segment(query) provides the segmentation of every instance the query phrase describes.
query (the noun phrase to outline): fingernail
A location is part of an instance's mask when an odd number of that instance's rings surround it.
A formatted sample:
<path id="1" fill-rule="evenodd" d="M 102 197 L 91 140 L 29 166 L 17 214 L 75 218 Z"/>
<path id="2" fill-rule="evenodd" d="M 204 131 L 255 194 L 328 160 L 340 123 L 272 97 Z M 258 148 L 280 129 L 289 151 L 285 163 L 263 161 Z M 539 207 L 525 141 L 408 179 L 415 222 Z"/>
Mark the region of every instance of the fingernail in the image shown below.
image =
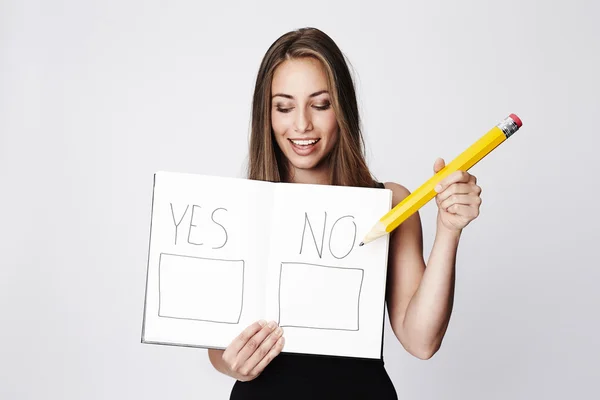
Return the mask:
<path id="1" fill-rule="evenodd" d="M 264 327 L 266 325 L 266 321 L 265 320 L 262 320 L 258 321 L 259 325 L 262 327 Z"/>
<path id="2" fill-rule="evenodd" d="M 280 326 L 275 332 L 276 335 L 281 335 L 283 332 L 283 330 Z"/>
<path id="3" fill-rule="evenodd" d="M 274 321 L 270 321 L 272 322 L 269 322 L 268 326 L 270 329 L 274 329 L 276 325 L 276 322 Z"/>
<path id="4" fill-rule="evenodd" d="M 439 193 L 442 189 L 442 186 L 438 184 L 435 188 L 435 191 Z"/>

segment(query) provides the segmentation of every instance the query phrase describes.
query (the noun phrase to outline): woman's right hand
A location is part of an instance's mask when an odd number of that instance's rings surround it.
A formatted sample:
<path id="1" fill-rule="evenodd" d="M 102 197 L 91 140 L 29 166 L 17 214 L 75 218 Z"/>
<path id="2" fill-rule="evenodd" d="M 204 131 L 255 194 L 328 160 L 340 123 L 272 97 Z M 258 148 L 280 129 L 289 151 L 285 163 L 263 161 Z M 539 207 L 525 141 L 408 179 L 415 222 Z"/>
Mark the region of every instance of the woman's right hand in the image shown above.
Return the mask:
<path id="1" fill-rule="evenodd" d="M 264 369 L 282 350 L 284 344 L 283 329 L 278 327 L 276 322 L 272 321 L 267 324 L 266 321 L 257 321 L 249 326 L 236 337 L 224 351 L 222 357 L 229 375 L 238 380 L 243 381 L 249 381 L 254 379 L 259 376 Z"/>

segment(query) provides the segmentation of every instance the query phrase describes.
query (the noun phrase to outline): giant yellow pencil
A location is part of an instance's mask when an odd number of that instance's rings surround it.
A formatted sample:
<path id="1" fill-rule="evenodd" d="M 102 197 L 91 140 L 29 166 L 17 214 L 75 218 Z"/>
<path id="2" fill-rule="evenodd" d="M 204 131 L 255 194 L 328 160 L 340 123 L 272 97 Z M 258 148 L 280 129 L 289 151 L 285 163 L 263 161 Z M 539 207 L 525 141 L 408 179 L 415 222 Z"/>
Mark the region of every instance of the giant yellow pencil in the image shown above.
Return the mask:
<path id="1" fill-rule="evenodd" d="M 495 126 L 487 133 L 469 147 L 452 161 L 394 207 L 381 218 L 366 235 L 360 246 L 391 232 L 415 212 L 436 196 L 435 186 L 445 177 L 458 170 L 467 171 L 478 162 L 518 130 L 522 125 L 522 121 L 515 114 L 511 114 Z"/>

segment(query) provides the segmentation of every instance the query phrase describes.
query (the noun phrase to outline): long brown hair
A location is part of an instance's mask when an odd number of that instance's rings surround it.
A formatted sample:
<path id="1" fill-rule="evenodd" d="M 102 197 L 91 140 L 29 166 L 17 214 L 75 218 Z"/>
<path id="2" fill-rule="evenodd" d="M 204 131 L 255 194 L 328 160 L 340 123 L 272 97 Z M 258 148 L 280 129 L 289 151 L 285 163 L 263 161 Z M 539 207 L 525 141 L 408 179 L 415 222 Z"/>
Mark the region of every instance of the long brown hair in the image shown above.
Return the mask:
<path id="1" fill-rule="evenodd" d="M 279 65 L 286 60 L 310 57 L 320 61 L 326 72 L 329 92 L 339 128 L 338 142 L 328 156 L 331 169 L 330 181 L 334 185 L 365 187 L 373 187 L 375 182 L 365 160 L 365 143 L 361 132 L 360 121 L 354 84 L 344 56 L 334 41 L 325 33 L 315 28 L 307 28 L 292 31 L 283 35 L 272 44 L 263 58 L 258 72 L 253 96 L 251 129 L 248 160 L 248 179 L 281 182 L 288 174 L 288 162 L 274 139 L 271 124 L 271 88 L 274 72 Z"/>

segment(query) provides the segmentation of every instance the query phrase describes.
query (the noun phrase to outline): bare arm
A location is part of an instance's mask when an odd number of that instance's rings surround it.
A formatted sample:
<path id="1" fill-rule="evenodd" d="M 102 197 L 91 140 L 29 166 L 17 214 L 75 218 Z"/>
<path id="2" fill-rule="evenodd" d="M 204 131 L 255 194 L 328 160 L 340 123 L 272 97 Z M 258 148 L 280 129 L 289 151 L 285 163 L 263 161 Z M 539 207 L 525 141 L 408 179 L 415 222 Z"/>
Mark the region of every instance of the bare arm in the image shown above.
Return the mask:
<path id="1" fill-rule="evenodd" d="M 457 249 L 463 228 L 479 215 L 481 189 L 477 184 L 477 178 L 465 171 L 455 171 L 442 180 L 436 196 L 436 203 L 438 207 L 436 237 L 426 266 L 423 257 L 422 229 L 419 213 L 415 213 L 411 216 L 393 232 L 390 242 L 388 305 L 392 328 L 395 334 L 407 351 L 419 358 L 426 359 L 430 358 L 439 350 L 448 326 L 453 307 L 455 284 L 455 268 Z M 401 185 L 390 183 L 385 186 L 392 189 L 394 206 L 411 193 Z M 440 171 L 445 165 L 443 159 L 438 158 L 434 164 L 434 172 Z"/>
<path id="2" fill-rule="evenodd" d="M 460 233 L 451 232 L 438 225 L 435 241 L 426 266 L 423 256 L 423 246 L 421 220 L 418 211 L 410 217 L 393 232 L 390 239 L 390 249 L 388 287 L 388 306 L 391 324 L 395 334 L 405 349 L 413 355 L 421 359 L 431 358 L 440 347 L 448 325 L 452 310 L 455 279 L 455 262 Z M 390 183 L 385 185 L 393 190 L 393 205 L 397 204 L 410 193 L 407 189 L 400 185 Z"/>

